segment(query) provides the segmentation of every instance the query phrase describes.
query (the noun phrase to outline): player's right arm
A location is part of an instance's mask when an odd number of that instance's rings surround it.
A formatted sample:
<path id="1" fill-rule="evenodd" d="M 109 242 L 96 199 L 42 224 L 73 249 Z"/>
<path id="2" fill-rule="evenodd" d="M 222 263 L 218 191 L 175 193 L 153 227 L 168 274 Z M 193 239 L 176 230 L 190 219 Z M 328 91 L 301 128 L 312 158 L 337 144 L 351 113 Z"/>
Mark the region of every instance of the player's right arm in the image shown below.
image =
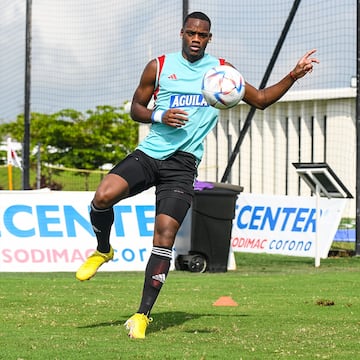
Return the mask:
<path id="1" fill-rule="evenodd" d="M 148 105 L 153 95 L 156 79 L 157 62 L 153 58 L 146 66 L 143 72 L 138 85 L 134 93 L 131 106 L 130 114 L 133 120 L 138 122 L 145 123 L 151 123 L 152 110 L 148 109 Z"/>
<path id="2" fill-rule="evenodd" d="M 152 98 L 155 88 L 157 68 L 157 63 L 156 59 L 152 59 L 146 66 L 141 76 L 139 84 L 134 93 L 131 106 L 130 114 L 133 120 L 142 123 L 152 123 L 153 109 L 148 108 L 149 103 Z M 183 110 L 179 108 L 175 108 L 171 109 L 167 109 L 162 115 L 161 122 L 169 126 L 176 127 L 180 127 L 184 125 L 187 120 L 187 113 Z"/>

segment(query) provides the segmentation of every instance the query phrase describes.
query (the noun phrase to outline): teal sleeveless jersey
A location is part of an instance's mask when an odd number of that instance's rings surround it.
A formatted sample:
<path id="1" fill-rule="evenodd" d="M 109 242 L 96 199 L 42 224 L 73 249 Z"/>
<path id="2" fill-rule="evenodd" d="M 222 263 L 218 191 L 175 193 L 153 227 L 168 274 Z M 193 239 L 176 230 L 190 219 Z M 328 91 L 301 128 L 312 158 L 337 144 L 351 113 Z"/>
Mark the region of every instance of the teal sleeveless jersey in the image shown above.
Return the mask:
<path id="1" fill-rule="evenodd" d="M 185 125 L 179 128 L 172 127 L 161 123 L 152 123 L 149 133 L 143 141 L 138 145 L 138 149 L 144 152 L 151 157 L 162 160 L 167 158 L 177 151 L 183 151 L 193 154 L 200 163 L 203 153 L 203 141 L 206 136 L 214 127 L 217 121 L 219 110 L 208 105 L 203 97 L 201 90 L 202 80 L 203 76 L 207 70 L 220 64 L 220 60 L 208 54 L 196 62 L 191 63 L 184 58 L 180 52 L 165 55 L 163 64 L 158 80 L 158 86 L 154 91 L 155 106 L 154 110 L 167 110 L 170 108 L 180 108 L 184 110 L 188 113 L 188 120 Z"/>

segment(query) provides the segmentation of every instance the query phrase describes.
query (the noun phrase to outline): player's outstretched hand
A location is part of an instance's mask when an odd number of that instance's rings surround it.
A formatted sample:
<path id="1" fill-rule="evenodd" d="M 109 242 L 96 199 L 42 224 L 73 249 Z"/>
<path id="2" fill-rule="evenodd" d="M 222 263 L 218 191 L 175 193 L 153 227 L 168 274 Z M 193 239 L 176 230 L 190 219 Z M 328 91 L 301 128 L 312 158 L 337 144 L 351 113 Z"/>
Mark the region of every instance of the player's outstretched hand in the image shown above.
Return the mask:
<path id="1" fill-rule="evenodd" d="M 305 53 L 305 54 L 298 62 L 292 72 L 293 76 L 297 79 L 301 78 L 307 74 L 312 72 L 314 63 L 318 64 L 319 62 L 320 61 L 316 58 L 311 56 L 316 52 L 316 49 L 312 49 Z"/>

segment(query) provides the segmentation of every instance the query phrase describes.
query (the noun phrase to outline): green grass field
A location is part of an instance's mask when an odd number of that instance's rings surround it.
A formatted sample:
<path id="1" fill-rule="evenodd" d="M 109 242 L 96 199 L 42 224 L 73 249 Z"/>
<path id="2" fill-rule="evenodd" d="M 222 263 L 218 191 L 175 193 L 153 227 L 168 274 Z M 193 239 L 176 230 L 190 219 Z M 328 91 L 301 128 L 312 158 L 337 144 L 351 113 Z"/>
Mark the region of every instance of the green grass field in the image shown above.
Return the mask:
<path id="1" fill-rule="evenodd" d="M 346 257 L 323 259 L 319 268 L 314 268 L 314 259 L 258 254 L 242 254 L 236 253 L 237 270 L 224 273 L 196 273 L 172 271 L 153 310 L 152 316 L 155 320 L 149 325 L 146 340 L 130 340 L 122 323 L 137 309 L 143 282 L 143 272 L 101 272 L 90 281 L 82 283 L 76 281 L 73 273 L 0 273 L 0 358 L 8 360 L 61 359 L 295 359 L 347 359 L 352 360 L 360 358 L 360 290 L 359 285 L 360 257 Z M 212 304 L 222 296 L 229 296 L 239 304 L 233 307 L 217 307 Z"/>

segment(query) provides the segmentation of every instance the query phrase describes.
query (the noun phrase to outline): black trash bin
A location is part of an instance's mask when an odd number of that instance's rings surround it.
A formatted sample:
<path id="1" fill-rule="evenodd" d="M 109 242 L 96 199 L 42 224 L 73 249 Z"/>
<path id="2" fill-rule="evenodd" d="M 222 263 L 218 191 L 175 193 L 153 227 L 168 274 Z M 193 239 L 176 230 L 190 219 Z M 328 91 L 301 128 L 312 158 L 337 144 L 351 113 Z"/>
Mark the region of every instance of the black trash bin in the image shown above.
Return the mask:
<path id="1" fill-rule="evenodd" d="M 235 206 L 237 197 L 243 188 L 235 185 L 213 183 L 214 187 L 211 189 L 206 189 L 199 191 L 195 191 L 193 202 L 188 215 L 191 221 L 184 221 L 183 225 L 189 227 L 190 239 L 188 252 L 184 254 L 184 246 L 179 245 L 179 241 L 175 242 L 175 248 L 183 248 L 183 253 L 177 256 L 175 262 L 175 268 L 179 270 L 188 270 L 194 272 L 225 272 L 227 271 L 232 225 L 235 214 Z M 180 237 L 184 238 L 183 233 L 179 231 Z"/>

